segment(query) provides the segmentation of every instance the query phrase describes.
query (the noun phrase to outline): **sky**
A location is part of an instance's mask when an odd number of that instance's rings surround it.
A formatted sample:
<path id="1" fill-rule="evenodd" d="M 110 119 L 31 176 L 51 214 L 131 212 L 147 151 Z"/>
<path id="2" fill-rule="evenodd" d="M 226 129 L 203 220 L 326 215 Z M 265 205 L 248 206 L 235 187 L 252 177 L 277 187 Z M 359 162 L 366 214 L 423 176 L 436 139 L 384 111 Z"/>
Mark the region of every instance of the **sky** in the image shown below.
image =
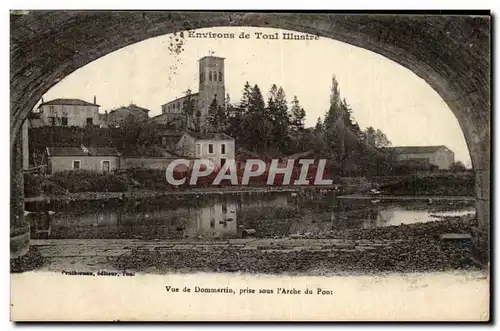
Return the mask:
<path id="1" fill-rule="evenodd" d="M 338 81 L 341 95 L 353 109 L 352 114 L 362 129 L 372 126 L 383 131 L 394 146 L 431 145 L 445 145 L 455 152 L 455 159 L 470 167 L 471 161 L 464 137 L 456 118 L 444 101 L 427 83 L 412 72 L 395 62 L 373 52 L 328 38 L 320 37 L 316 40 L 257 39 L 257 33 L 273 35 L 293 31 L 265 28 L 241 27 L 219 27 L 195 30 L 198 33 L 233 33 L 235 38 L 194 38 L 185 33 L 184 51 L 177 53 L 169 50 L 173 35 L 166 35 L 145 40 L 121 49 L 100 58 L 77 70 L 63 79 L 43 96 L 45 102 L 57 98 L 78 98 L 92 103 L 95 94 L 101 112 L 133 103 L 151 110 L 150 116 L 161 114 L 161 105 L 183 95 L 189 87 L 194 93 L 198 91 L 198 59 L 209 54 L 225 58 L 225 85 L 233 103 L 239 101 L 244 84 L 247 80 L 251 85 L 258 84 L 266 100 L 271 84 L 282 86 L 290 103 L 295 95 L 306 112 L 306 126 L 314 126 L 318 118 L 323 117 L 329 106 L 330 88 L 333 74 Z M 250 34 L 250 39 L 237 38 L 242 33 Z"/>

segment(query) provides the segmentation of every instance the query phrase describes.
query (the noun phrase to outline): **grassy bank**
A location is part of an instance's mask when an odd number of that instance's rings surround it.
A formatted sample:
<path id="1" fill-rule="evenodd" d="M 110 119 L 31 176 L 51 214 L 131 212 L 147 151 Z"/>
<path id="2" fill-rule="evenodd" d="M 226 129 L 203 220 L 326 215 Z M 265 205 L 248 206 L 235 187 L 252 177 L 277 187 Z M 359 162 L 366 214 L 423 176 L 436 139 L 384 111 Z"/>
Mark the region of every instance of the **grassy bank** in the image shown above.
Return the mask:
<path id="1" fill-rule="evenodd" d="M 187 184 L 181 187 L 175 187 L 168 184 L 166 180 L 164 171 L 152 169 L 128 169 L 110 173 L 102 173 L 87 171 L 68 171 L 56 173 L 50 176 L 45 176 L 29 174 L 25 174 L 24 184 L 26 197 L 55 196 L 62 196 L 73 194 L 73 198 L 78 200 L 85 199 L 85 193 L 112 193 L 156 191 L 166 192 L 185 191 L 196 189 L 259 189 L 271 187 L 266 185 L 232 186 L 217 187 L 209 185 L 208 180 L 193 186 Z M 474 179 L 472 173 L 435 173 L 435 174 L 395 177 L 371 177 L 342 178 L 342 194 L 357 193 L 367 193 L 373 188 L 377 188 L 385 195 L 395 195 L 474 196 Z M 272 187 L 278 189 L 284 186 Z M 121 194 L 115 194 L 118 198 Z"/>

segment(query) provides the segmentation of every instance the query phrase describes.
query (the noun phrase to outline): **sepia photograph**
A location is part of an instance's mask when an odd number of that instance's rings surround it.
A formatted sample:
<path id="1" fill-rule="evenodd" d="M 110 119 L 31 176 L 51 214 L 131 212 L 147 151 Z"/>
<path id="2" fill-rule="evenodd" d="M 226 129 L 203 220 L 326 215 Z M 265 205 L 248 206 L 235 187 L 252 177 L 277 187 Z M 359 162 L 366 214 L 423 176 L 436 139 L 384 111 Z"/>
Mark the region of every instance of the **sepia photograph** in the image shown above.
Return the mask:
<path id="1" fill-rule="evenodd" d="M 491 173 L 491 15 L 489 11 L 408 13 L 274 12 L 227 11 L 10 10 L 10 317 L 12 321 L 352 321 L 490 321 Z"/>

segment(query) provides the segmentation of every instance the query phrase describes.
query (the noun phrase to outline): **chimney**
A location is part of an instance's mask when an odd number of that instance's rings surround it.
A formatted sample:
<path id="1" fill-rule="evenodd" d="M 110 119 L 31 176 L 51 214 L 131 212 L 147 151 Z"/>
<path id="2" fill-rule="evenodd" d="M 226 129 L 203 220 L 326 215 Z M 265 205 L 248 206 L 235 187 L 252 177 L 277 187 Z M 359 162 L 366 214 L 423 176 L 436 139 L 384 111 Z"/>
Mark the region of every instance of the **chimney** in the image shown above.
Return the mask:
<path id="1" fill-rule="evenodd" d="M 94 102 L 92 103 L 96 104 L 96 96 L 94 94 Z"/>

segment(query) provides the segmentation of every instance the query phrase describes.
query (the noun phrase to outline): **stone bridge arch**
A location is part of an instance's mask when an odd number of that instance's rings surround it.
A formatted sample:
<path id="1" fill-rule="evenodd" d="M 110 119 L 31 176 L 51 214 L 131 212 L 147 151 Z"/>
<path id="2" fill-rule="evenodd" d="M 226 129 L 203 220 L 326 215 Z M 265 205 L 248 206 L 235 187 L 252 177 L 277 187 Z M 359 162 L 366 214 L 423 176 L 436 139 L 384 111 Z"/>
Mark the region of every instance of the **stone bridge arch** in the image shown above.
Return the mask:
<path id="1" fill-rule="evenodd" d="M 457 118 L 468 145 L 475 174 L 477 216 L 479 221 L 481 242 L 487 243 L 490 215 L 490 17 L 488 12 L 473 16 L 393 15 L 383 14 L 361 15 L 356 14 L 237 12 L 187 12 L 129 11 L 121 12 L 103 11 L 89 12 L 67 11 L 18 11 L 11 13 L 10 82 L 10 102 L 11 152 L 21 150 L 19 134 L 23 121 L 45 92 L 66 76 L 81 67 L 113 51 L 149 38 L 184 30 L 222 26 L 249 26 L 278 28 L 314 34 L 340 41 L 378 53 L 404 66 L 426 81 L 444 100 Z M 29 237 L 24 226 L 22 180 L 20 152 L 12 156 L 11 211 L 11 256 L 18 256 L 26 252 Z"/>

